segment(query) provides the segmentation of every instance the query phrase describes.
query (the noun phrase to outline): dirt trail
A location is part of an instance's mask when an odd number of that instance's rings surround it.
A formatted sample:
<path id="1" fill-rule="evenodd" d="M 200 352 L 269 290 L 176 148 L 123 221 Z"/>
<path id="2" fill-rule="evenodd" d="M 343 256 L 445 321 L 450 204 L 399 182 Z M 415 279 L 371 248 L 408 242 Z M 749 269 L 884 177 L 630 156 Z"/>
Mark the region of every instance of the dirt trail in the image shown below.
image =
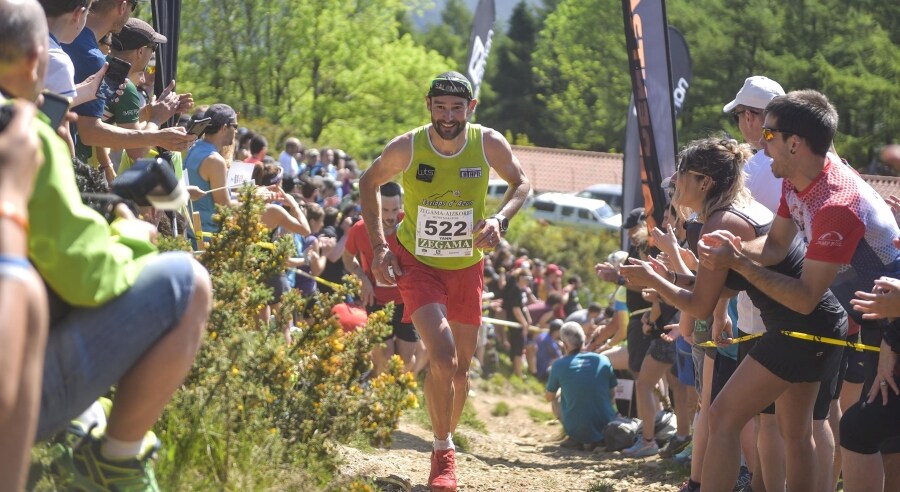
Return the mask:
<path id="1" fill-rule="evenodd" d="M 572 451 L 559 448 L 556 442 L 562 428 L 558 423 L 537 423 L 529 415 L 528 408 L 549 411 L 549 404 L 534 395 L 501 395 L 478 392 L 471 399 L 479 419 L 487 425 L 487 433 L 463 427 L 458 432 L 470 440 L 469 450 L 457 454 L 459 491 L 586 491 L 592 484 L 603 483 L 610 487 L 596 490 L 623 491 L 675 491 L 687 475 L 683 467 L 659 458 L 625 459 L 618 453 Z M 353 475 L 379 477 L 395 474 L 410 480 L 413 492 L 425 492 L 431 446 L 431 434 L 429 429 L 405 417 L 394 435 L 392 448 L 366 451 L 345 447 L 342 452 L 345 461 L 341 471 Z M 508 416 L 494 417 L 490 411 L 503 400 L 510 408 Z"/>

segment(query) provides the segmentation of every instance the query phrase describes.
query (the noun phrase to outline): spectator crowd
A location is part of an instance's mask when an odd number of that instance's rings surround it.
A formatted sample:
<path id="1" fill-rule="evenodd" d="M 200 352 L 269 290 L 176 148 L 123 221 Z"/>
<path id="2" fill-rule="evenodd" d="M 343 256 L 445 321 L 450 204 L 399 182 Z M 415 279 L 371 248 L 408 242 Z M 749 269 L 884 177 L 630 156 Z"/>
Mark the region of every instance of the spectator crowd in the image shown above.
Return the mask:
<path id="1" fill-rule="evenodd" d="M 579 451 L 607 445 L 607 431 L 626 418 L 643 422 L 622 454 L 635 458 L 657 455 L 687 463 L 691 474 L 680 490 L 833 490 L 842 479 L 845 491 L 900 490 L 900 389 L 896 380 L 900 347 L 900 231 L 896 219 L 900 198 L 881 199 L 838 154 L 832 143 L 839 115 L 824 95 L 811 90 L 785 92 L 776 81 L 754 75 L 722 109 L 736 120 L 744 142 L 714 137 L 691 142 L 679 153 L 677 172 L 663 183 L 666 200 L 663 223 L 649 231 L 644 208 L 633 209 L 621 226 L 631 248 L 591 261 L 612 292 L 606 302 L 595 302 L 569 267 L 547 262 L 504 240 L 484 252 L 484 313 L 474 354 L 484 375 L 498 370 L 497 353 L 506 353 L 516 377 L 539 379 L 566 435 L 560 446 Z M 266 204 L 260 217 L 273 239 L 289 236 L 297 249 L 278 275 L 263 280 L 274 296 L 259 312 L 259 328 L 268 330 L 284 293 L 328 293 L 349 274 L 361 283 L 360 295 L 334 307 L 334 314 L 348 332 L 366 323 L 366 315 L 393 305 L 392 332 L 371 355 L 374 375 L 396 354 L 413 374 L 429 369 L 429 354 L 405 307 L 399 288 L 372 269 L 404 219 L 404 189 L 392 180 L 377 187 L 382 244 L 371 245 L 360 197 L 358 163 L 341 148 L 310 148 L 293 135 L 271 149 L 267 136 L 241 125 L 238 112 L 226 103 L 198 104 L 170 80 L 154 95 L 157 47 L 169 41 L 136 15 L 145 0 L 0 0 L 0 314 L 0 432 L 5 438 L 0 454 L 0 491 L 23 488 L 32 444 L 63 432 L 72 437 L 59 468 L 79 484 L 156 490 L 150 457 L 162 444 L 151 430 L 194 362 L 212 305 L 209 273 L 188 253 L 158 253 L 155 244 L 159 234 L 184 236 L 200 251 L 209 235 L 219 233 L 218 209 L 238 206 L 236 188 L 251 183 Z M 171 211 L 135 206 L 109 195 L 110 186 L 129 169 L 140 170 L 147 159 L 159 160 L 184 183 L 191 200 Z M 44 89 L 71 99 L 71 108 L 51 125 Z M 119 87 L 109 87 L 105 75 L 120 59 L 130 67 Z M 655 425 L 664 411 L 674 411 L 676 428 L 662 441 Z M 625 378 L 634 382 L 632 394 L 615 392 Z M 290 344 L 294 325 L 276 326 Z M 884 160 L 898 161 L 896 149 L 888 148 Z M 112 401 L 102 398 L 114 384 L 118 388 Z M 507 227 L 499 213 L 497 235 Z"/>

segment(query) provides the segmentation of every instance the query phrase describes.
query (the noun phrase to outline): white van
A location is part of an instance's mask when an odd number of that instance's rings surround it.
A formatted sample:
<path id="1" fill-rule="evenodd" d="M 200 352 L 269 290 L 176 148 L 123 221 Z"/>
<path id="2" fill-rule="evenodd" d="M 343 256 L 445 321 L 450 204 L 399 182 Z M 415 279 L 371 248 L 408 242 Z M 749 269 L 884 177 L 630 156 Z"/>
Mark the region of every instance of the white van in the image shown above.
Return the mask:
<path id="1" fill-rule="evenodd" d="M 622 184 L 594 184 L 574 195 L 578 197 L 598 199 L 605 201 L 609 205 L 618 213 L 621 213 L 623 204 L 622 191 Z"/>
<path id="2" fill-rule="evenodd" d="M 502 200 L 509 187 L 508 183 L 502 179 L 490 179 L 488 183 L 488 187 L 486 195 L 488 199 L 498 200 Z M 533 198 L 533 190 L 530 190 L 524 206 L 528 206 Z"/>
<path id="3" fill-rule="evenodd" d="M 622 213 L 616 213 L 605 201 L 574 196 L 570 194 L 556 193 L 545 193 L 536 197 L 532 204 L 534 218 L 555 224 L 566 225 L 595 230 L 620 230 L 622 222 Z"/>

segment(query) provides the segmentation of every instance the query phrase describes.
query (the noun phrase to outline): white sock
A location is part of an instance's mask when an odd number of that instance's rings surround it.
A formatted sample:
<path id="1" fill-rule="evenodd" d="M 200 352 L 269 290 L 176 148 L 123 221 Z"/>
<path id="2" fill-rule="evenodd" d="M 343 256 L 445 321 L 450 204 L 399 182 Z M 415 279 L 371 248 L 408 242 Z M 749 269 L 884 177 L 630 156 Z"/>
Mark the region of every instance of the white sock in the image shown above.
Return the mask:
<path id="1" fill-rule="evenodd" d="M 101 454 L 106 458 L 112 460 L 123 460 L 137 457 L 140 453 L 143 443 L 143 439 L 136 441 L 123 441 L 107 436 L 105 436 L 101 445 Z"/>
<path id="2" fill-rule="evenodd" d="M 452 434 L 448 434 L 447 438 L 443 440 L 434 437 L 433 442 L 433 450 L 441 450 L 454 449 L 455 451 L 455 446 L 452 440 Z"/>

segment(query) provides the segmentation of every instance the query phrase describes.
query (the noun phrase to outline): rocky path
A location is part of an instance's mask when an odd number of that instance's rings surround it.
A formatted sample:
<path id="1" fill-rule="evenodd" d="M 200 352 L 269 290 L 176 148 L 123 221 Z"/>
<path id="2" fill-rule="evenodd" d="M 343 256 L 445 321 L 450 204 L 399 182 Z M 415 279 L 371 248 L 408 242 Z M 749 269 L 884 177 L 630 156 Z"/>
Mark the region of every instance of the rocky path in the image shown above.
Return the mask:
<path id="1" fill-rule="evenodd" d="M 530 414 L 549 411 L 549 405 L 536 395 L 501 395 L 478 392 L 470 398 L 479 419 L 486 424 L 486 432 L 462 427 L 458 433 L 468 440 L 468 450 L 457 454 L 459 491 L 648 491 L 652 492 L 675 491 L 686 476 L 684 468 L 656 457 L 640 459 L 626 459 L 618 453 L 569 451 L 556 446 L 562 427 L 556 422 L 537 422 Z M 350 448 L 343 449 L 344 463 L 342 472 L 353 475 L 380 477 L 395 474 L 410 480 L 413 492 L 426 492 L 431 436 L 430 430 L 412 419 L 404 418 L 394 436 L 394 443 L 390 449 L 361 450 Z M 509 406 L 509 415 L 494 417 L 490 413 L 500 401 Z"/>

